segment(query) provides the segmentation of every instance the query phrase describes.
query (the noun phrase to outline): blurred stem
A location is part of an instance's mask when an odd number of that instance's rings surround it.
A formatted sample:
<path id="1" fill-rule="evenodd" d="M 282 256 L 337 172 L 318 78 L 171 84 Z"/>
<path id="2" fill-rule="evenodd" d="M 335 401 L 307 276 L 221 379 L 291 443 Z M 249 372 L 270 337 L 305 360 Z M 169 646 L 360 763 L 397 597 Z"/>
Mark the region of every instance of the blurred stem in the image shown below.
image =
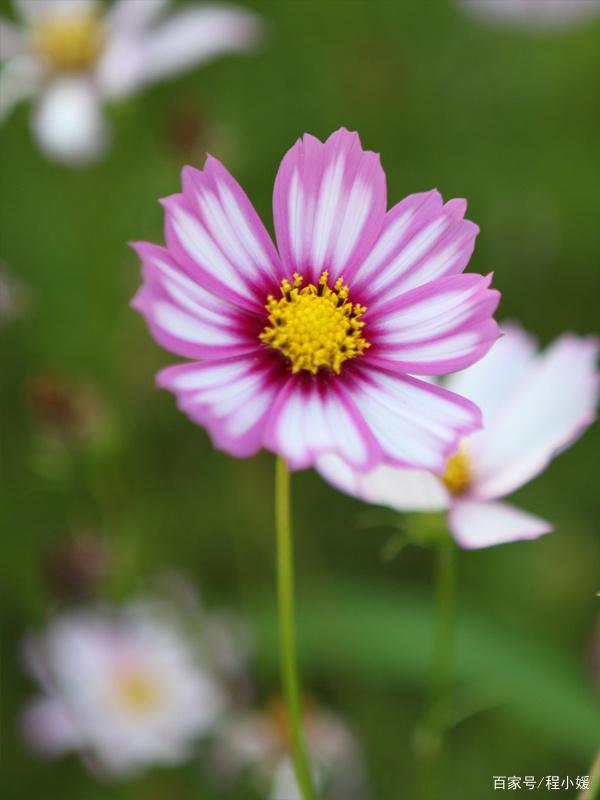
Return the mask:
<path id="1" fill-rule="evenodd" d="M 591 767 L 589 778 L 589 788 L 581 791 L 578 795 L 578 800 L 598 800 L 600 797 L 600 751 L 596 757 Z"/>
<path id="2" fill-rule="evenodd" d="M 275 487 L 275 511 L 277 550 L 277 567 L 280 651 L 282 681 L 288 710 L 292 756 L 296 778 L 303 800 L 316 800 L 302 729 L 300 695 L 296 656 L 294 613 L 294 583 L 292 533 L 290 514 L 290 479 L 288 467 L 284 459 L 278 456 L 276 462 Z"/>
<path id="3" fill-rule="evenodd" d="M 426 800 L 436 796 L 436 772 L 442 754 L 444 733 L 448 717 L 448 703 L 453 673 L 456 609 L 456 549 L 453 541 L 449 537 L 437 545 L 437 560 L 435 594 L 435 624 L 431 676 L 427 706 L 422 723 L 417 733 L 416 749 L 421 773 L 421 795 Z"/>

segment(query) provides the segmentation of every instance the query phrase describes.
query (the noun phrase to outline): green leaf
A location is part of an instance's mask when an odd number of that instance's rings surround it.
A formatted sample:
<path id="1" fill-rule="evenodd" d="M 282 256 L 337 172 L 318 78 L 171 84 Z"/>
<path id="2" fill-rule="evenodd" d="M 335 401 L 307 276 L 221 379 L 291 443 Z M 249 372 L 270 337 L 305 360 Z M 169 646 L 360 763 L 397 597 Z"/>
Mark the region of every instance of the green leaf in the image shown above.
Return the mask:
<path id="1" fill-rule="evenodd" d="M 567 657 L 553 645 L 486 614 L 464 601 L 460 604 L 455 665 L 456 686 L 486 700 L 483 704 L 528 730 L 541 742 L 579 758 L 588 758 L 597 746 L 600 721 L 597 701 L 582 660 Z M 298 600 L 297 617 L 301 667 L 306 676 L 343 669 L 347 678 L 372 685 L 374 692 L 383 685 L 424 689 L 428 680 L 432 647 L 433 613 L 431 600 L 414 588 L 403 586 L 393 588 L 368 584 L 336 582 L 312 590 Z M 259 604 L 252 615 L 259 643 L 259 659 L 263 668 L 269 671 L 277 669 L 277 644 L 276 611 L 271 600 Z"/>

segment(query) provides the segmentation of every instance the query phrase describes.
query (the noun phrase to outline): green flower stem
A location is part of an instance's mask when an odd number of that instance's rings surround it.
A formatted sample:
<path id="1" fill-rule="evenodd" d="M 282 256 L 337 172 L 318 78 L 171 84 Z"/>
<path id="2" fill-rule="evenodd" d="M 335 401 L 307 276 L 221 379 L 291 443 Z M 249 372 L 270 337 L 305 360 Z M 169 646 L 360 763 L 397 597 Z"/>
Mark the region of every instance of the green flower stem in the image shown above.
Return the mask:
<path id="1" fill-rule="evenodd" d="M 454 659 L 454 649 L 456 606 L 456 556 L 454 543 L 449 539 L 438 546 L 437 559 L 436 600 L 436 625 L 430 695 L 430 702 L 437 704 L 446 697 L 451 685 Z"/>
<path id="2" fill-rule="evenodd" d="M 436 796 L 436 771 L 442 754 L 444 733 L 449 715 L 448 701 L 452 684 L 454 653 L 456 606 L 456 548 L 453 541 L 448 538 L 437 545 L 437 568 L 435 594 L 435 623 L 432 665 L 428 702 L 424 718 L 417 735 L 416 748 L 421 773 L 420 778 L 422 797 L 426 800 Z"/>
<path id="3" fill-rule="evenodd" d="M 276 462 L 275 489 L 275 512 L 277 547 L 277 564 L 280 652 L 282 680 L 288 711 L 291 740 L 292 757 L 296 778 L 303 800 L 317 800 L 313 784 L 302 731 L 300 694 L 296 658 L 296 649 L 294 619 L 294 584 L 292 534 L 290 516 L 290 479 L 288 467 L 284 459 L 278 456 Z"/>
<path id="4" fill-rule="evenodd" d="M 600 797 L 600 751 L 596 757 L 594 762 L 591 767 L 589 778 L 589 788 L 582 790 L 578 796 L 578 800 L 598 800 Z"/>

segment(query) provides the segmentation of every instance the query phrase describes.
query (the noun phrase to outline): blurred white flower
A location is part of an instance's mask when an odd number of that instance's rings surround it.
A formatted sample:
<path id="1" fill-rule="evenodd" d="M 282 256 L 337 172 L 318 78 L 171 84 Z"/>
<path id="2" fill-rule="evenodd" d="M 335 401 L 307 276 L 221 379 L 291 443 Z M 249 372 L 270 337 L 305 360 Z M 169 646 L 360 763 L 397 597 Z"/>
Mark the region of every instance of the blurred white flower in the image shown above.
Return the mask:
<path id="1" fill-rule="evenodd" d="M 460 6 L 470 13 L 492 24 L 504 24 L 533 29 L 557 29 L 575 25 L 600 12 L 600 0 L 457 0 Z"/>
<path id="2" fill-rule="evenodd" d="M 170 0 L 117 0 L 108 7 L 97 0 L 14 0 L 16 12 L 23 22 L 21 28 L 0 17 L 0 122 L 20 100 L 35 96 L 36 106 L 32 119 L 33 131 L 42 149 L 50 157 L 67 163 L 86 163 L 100 156 L 108 145 L 109 131 L 102 112 L 102 101 L 123 98 L 152 82 L 185 70 L 225 53 L 247 51 L 257 43 L 261 25 L 257 16 L 233 5 L 193 4 L 165 16 Z"/>
<path id="3" fill-rule="evenodd" d="M 171 764 L 180 762 L 189 757 L 195 740 L 210 731 L 224 707 L 224 695 L 216 680 L 199 659 L 196 650 L 166 608 L 159 605 L 139 604 L 112 611 L 107 609 L 69 612 L 55 618 L 44 632 L 27 640 L 26 653 L 29 669 L 45 692 L 31 703 L 22 716 L 22 728 L 27 743 L 42 755 L 55 756 L 71 750 L 79 751 L 90 767 L 107 775 L 117 776 L 138 771 L 154 763 Z"/>
<path id="4" fill-rule="evenodd" d="M 221 726 L 212 755 L 213 768 L 224 779 L 233 780 L 238 774 L 250 770 L 261 790 L 268 791 L 270 800 L 302 800 L 289 757 L 289 727 L 286 709 L 280 701 L 273 701 L 266 711 L 240 714 Z M 323 800 L 362 800 L 367 797 L 366 773 L 362 752 L 348 726 L 336 716 L 311 704 L 304 708 L 304 730 L 316 785 Z"/>
<path id="5" fill-rule="evenodd" d="M 179 618 L 186 620 L 188 625 L 201 633 L 196 640 L 197 646 L 203 660 L 218 677 L 233 704 L 248 703 L 253 699 L 253 687 L 249 669 L 249 665 L 253 655 L 254 643 L 249 629 L 246 623 L 235 611 L 226 609 L 213 610 L 206 607 L 189 577 L 176 571 L 164 571 L 151 579 L 150 590 L 153 597 L 160 597 L 162 601 L 175 611 Z"/>

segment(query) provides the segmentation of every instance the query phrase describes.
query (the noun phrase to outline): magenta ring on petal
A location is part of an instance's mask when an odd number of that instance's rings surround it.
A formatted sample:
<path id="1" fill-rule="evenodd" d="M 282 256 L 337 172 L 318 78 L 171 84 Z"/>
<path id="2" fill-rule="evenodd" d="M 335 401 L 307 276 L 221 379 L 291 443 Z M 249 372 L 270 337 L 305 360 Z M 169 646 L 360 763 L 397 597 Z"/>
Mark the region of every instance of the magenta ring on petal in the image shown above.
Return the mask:
<path id="1" fill-rule="evenodd" d="M 418 378 L 465 368 L 484 356 L 499 335 L 493 316 L 500 294 L 489 287 L 491 276 L 464 274 L 479 228 L 464 218 L 466 203 L 462 199 L 444 203 L 436 191 L 410 196 L 386 212 L 386 179 L 377 154 L 363 150 L 358 135 L 341 129 L 322 142 L 307 134 L 284 156 L 275 183 L 273 201 L 276 247 L 242 188 L 219 162 L 209 157 L 203 170 L 184 167 L 181 192 L 164 200 L 166 248 L 141 242 L 134 246 L 143 264 L 143 284 L 133 302 L 161 346 L 190 362 L 161 371 L 158 383 L 176 395 L 179 408 L 208 431 L 215 446 L 235 456 L 248 457 L 264 447 L 284 457 L 293 469 L 309 467 L 326 454 L 336 455 L 361 472 L 383 464 L 441 470 L 461 438 L 482 426 L 479 408 L 469 400 Z"/>

